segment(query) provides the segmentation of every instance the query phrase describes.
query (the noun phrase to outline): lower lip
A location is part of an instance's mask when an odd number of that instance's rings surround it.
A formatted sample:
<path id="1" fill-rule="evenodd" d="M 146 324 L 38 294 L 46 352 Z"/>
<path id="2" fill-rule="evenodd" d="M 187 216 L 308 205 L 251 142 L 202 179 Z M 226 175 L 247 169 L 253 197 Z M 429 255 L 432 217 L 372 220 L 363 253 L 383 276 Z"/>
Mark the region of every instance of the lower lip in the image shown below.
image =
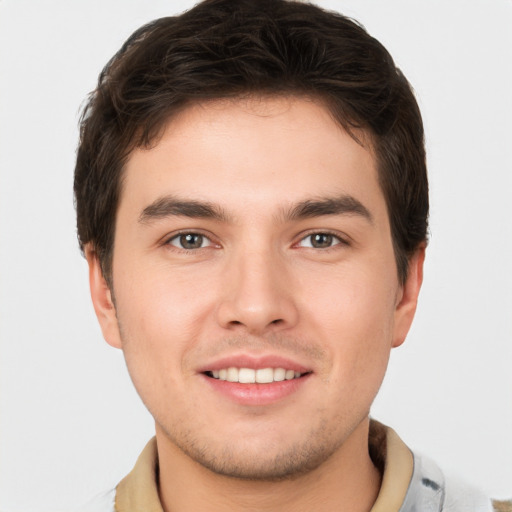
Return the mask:
<path id="1" fill-rule="evenodd" d="M 306 382 L 310 378 L 311 374 L 306 374 L 299 378 L 282 381 L 263 384 L 256 383 L 252 384 L 243 384 L 236 382 L 230 382 L 223 380 L 212 378 L 202 374 L 202 376 L 215 391 L 225 396 L 236 403 L 243 405 L 251 405 L 255 406 L 262 405 L 268 405 L 279 401 L 297 392 Z"/>

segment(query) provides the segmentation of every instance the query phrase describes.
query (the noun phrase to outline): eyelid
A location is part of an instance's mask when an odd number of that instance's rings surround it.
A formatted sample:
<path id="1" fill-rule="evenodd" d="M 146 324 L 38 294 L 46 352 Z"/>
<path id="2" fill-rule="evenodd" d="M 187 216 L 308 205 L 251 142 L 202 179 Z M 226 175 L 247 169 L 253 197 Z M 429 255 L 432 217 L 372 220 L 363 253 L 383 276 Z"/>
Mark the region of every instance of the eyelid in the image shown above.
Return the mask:
<path id="1" fill-rule="evenodd" d="M 327 229 L 313 229 L 302 233 L 298 236 L 298 241 L 293 244 L 294 247 L 301 247 L 300 243 L 309 237 L 314 235 L 319 234 L 329 235 L 338 240 L 338 242 L 329 247 L 323 249 L 311 247 L 305 247 L 310 248 L 317 250 L 328 251 L 326 250 L 332 249 L 339 245 L 346 246 L 350 246 L 351 242 L 350 237 L 338 231 Z"/>
<path id="2" fill-rule="evenodd" d="M 220 247 L 220 245 L 212 234 L 206 232 L 200 229 L 182 229 L 166 235 L 161 240 L 160 245 L 165 246 L 171 246 L 176 249 L 188 252 L 198 251 L 200 249 L 205 249 L 213 246 Z M 351 245 L 350 237 L 337 231 L 329 229 L 311 229 L 298 235 L 298 240 L 291 245 L 294 247 L 300 247 L 300 243 L 307 238 L 317 234 L 322 234 L 329 235 L 337 239 L 339 242 L 327 248 L 320 249 L 324 251 L 331 249 L 339 245 L 343 245 L 347 246 Z M 195 249 L 183 249 L 170 243 L 179 237 L 188 234 L 200 235 L 210 242 L 208 246 Z"/>
<path id="3" fill-rule="evenodd" d="M 180 250 L 184 252 L 189 252 L 197 251 L 201 249 L 206 249 L 213 246 L 220 247 L 219 243 L 215 241 L 215 239 L 212 234 L 206 232 L 200 229 L 182 229 L 166 235 L 161 239 L 160 245 L 165 246 L 169 246 L 179 251 Z M 189 235 L 187 234 L 195 235 L 199 235 L 206 239 L 210 242 L 208 246 L 195 249 L 187 249 L 171 244 L 172 241 L 184 235 Z"/>

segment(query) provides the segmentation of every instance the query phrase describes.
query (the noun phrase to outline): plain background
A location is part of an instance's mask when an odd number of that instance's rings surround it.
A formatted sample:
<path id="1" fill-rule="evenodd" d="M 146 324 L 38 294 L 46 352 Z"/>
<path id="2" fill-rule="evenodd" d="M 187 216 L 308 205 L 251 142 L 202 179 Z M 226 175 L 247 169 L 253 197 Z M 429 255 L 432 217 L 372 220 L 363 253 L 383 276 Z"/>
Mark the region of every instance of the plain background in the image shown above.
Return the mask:
<path id="1" fill-rule="evenodd" d="M 0 508 L 6 512 L 66 510 L 117 483 L 129 470 L 153 430 L 152 421 L 135 392 L 124 367 L 123 354 L 104 344 L 89 301 L 86 265 L 76 246 L 72 186 L 79 106 L 93 86 L 101 68 L 133 30 L 149 20 L 188 9 L 194 2 L 161 0 L 0 0 Z M 431 192 L 431 241 L 427 256 L 425 281 L 414 326 L 406 344 L 393 352 L 387 378 L 373 409 L 373 416 L 393 426 L 411 447 L 434 458 L 444 468 L 474 482 L 496 497 L 512 496 L 512 142 L 512 2 L 508 0 L 324 0 L 318 3 L 356 18 L 387 47 L 416 90 L 426 125 Z"/>

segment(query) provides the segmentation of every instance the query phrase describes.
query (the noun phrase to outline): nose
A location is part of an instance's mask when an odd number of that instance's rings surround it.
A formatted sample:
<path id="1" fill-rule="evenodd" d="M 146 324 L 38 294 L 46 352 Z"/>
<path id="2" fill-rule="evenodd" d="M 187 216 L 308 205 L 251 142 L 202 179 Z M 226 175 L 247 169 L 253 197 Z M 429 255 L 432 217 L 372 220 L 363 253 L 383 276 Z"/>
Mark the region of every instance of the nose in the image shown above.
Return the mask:
<path id="1" fill-rule="evenodd" d="M 298 310 L 293 294 L 294 290 L 293 281 L 281 257 L 271 251 L 254 252 L 241 250 L 229 260 L 224 274 L 222 299 L 218 306 L 217 312 L 219 324 L 226 329 L 256 335 L 281 331 L 293 327 L 298 321 Z"/>

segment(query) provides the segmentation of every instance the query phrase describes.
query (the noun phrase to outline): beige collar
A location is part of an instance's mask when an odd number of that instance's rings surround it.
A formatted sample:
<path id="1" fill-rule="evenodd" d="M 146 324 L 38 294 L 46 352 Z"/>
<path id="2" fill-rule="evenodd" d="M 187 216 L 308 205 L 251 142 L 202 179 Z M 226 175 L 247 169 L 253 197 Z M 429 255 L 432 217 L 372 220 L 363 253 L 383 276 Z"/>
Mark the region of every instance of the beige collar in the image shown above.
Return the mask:
<path id="1" fill-rule="evenodd" d="M 157 480 L 158 468 L 158 459 L 156 439 L 155 437 L 149 441 L 140 455 L 132 471 L 120 482 L 116 488 L 115 507 L 115 512 L 163 512 L 159 497 Z"/>
<path id="2" fill-rule="evenodd" d="M 413 472 L 413 456 L 408 448 L 393 430 L 377 422 L 372 419 L 370 429 L 369 447 L 371 455 L 377 466 L 383 466 L 383 477 L 380 491 L 371 512 L 398 512 L 404 500 Z M 159 497 L 157 480 L 158 468 L 158 459 L 156 439 L 152 438 L 148 443 L 139 457 L 133 469 L 118 485 L 116 489 L 115 510 L 119 512 L 163 512 Z"/>
<path id="3" fill-rule="evenodd" d="M 374 461 L 378 466 L 378 458 L 383 461 L 383 477 L 380 491 L 370 512 L 398 512 L 403 503 L 413 474 L 414 466 L 413 454 L 405 444 L 399 437 L 394 430 L 379 423 L 372 419 L 370 427 L 369 449 Z"/>

